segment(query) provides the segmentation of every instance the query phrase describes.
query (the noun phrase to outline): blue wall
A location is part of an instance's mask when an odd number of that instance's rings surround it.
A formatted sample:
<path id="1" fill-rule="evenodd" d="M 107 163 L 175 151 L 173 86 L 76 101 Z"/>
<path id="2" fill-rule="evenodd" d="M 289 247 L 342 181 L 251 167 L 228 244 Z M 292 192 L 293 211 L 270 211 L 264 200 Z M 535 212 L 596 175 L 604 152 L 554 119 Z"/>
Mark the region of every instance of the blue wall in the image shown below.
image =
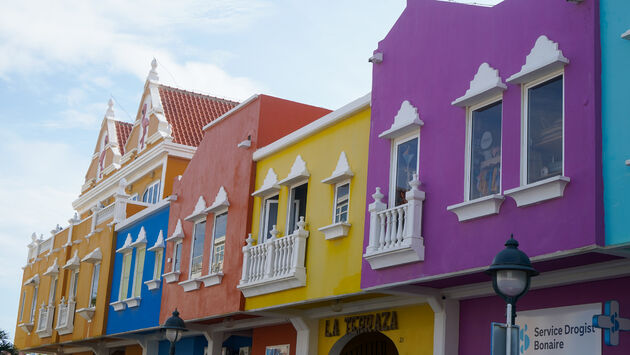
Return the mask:
<path id="1" fill-rule="evenodd" d="M 114 334 L 158 326 L 162 291 L 162 286 L 150 292 L 144 282 L 153 279 L 153 275 L 155 263 L 155 252 L 146 250 L 142 279 L 141 299 L 139 307 L 127 308 L 121 311 L 115 311 L 110 305 L 107 324 L 107 334 Z M 148 249 L 154 245 L 161 229 L 163 236 L 166 240 L 168 231 L 169 209 L 168 205 L 163 208 L 154 212 L 133 224 L 118 231 L 115 245 L 115 249 L 121 248 L 124 244 L 126 237 L 130 233 L 134 242 L 137 238 L 141 227 L 145 228 Z M 123 254 L 115 253 L 111 290 L 109 303 L 117 301 L 120 287 Z M 128 296 L 131 295 L 136 255 L 135 248 L 132 253 L 131 270 L 129 281 Z M 162 275 L 163 271 L 164 260 L 162 260 Z"/>
<path id="2" fill-rule="evenodd" d="M 602 133 L 604 197 L 606 241 L 607 245 L 630 242 L 630 218 L 630 166 L 626 166 L 624 162 L 630 158 L 630 40 L 621 39 L 621 34 L 630 29 L 630 1 L 624 0 L 600 0 L 600 7 L 602 64 Z"/>
<path id="3" fill-rule="evenodd" d="M 175 354 L 198 355 L 204 355 L 204 349 L 207 345 L 207 342 L 204 336 L 197 336 L 195 337 L 189 337 L 181 339 L 180 341 L 176 343 Z M 170 343 L 167 341 L 161 341 L 159 344 L 159 355 L 168 355 L 170 348 Z"/>

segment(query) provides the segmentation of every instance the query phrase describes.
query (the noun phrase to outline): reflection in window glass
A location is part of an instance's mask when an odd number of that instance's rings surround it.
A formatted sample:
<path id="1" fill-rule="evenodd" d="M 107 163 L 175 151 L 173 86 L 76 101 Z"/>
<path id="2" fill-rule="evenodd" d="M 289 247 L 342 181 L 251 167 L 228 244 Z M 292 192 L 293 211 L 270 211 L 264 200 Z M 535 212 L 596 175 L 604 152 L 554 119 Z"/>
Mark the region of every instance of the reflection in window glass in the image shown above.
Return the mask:
<path id="1" fill-rule="evenodd" d="M 219 272 L 223 270 L 224 250 L 226 233 L 227 221 L 227 212 L 219 215 L 215 217 L 214 228 L 214 237 L 213 235 L 214 242 L 213 248 L 214 248 L 211 271 L 213 273 Z"/>
<path id="2" fill-rule="evenodd" d="M 272 236 L 270 232 L 273 228 L 273 226 L 277 224 L 278 208 L 278 196 L 276 195 L 265 200 L 264 204 L 263 235 L 263 242 L 270 239 Z"/>
<path id="3" fill-rule="evenodd" d="M 528 99 L 527 113 L 527 183 L 531 183 L 562 174 L 563 162 L 563 126 L 562 121 L 563 117 L 563 77 L 559 76 L 555 78 L 528 89 L 527 94 Z"/>
<path id="4" fill-rule="evenodd" d="M 469 199 L 471 200 L 492 194 L 496 194 L 500 192 L 501 166 L 501 128 L 502 103 L 498 102 L 472 111 L 471 143 L 470 190 Z"/>
<path id="5" fill-rule="evenodd" d="M 154 267 L 153 280 L 159 280 L 161 276 L 162 269 L 163 249 L 157 249 L 155 252 L 155 260 Z"/>
<path id="6" fill-rule="evenodd" d="M 347 222 L 348 218 L 349 194 L 349 183 L 345 183 L 337 186 L 336 191 L 335 212 L 334 223 Z"/>
<path id="7" fill-rule="evenodd" d="M 395 179 L 396 183 L 395 188 L 395 204 L 396 206 L 407 203 L 405 196 L 406 192 L 410 190 L 409 182 L 413 179 L 413 174 L 417 172 L 418 148 L 418 138 L 414 138 L 405 142 L 398 144 L 396 150 L 396 166 Z"/>
<path id="8" fill-rule="evenodd" d="M 180 271 L 181 263 L 181 252 L 182 244 L 183 243 L 179 242 L 175 244 L 174 257 L 173 270 L 174 272 L 178 272 Z"/>
<path id="9" fill-rule="evenodd" d="M 30 323 L 33 323 L 35 315 L 37 301 L 38 293 L 38 286 L 35 286 L 34 288 L 34 292 L 31 306 L 30 321 Z"/>
<path id="10" fill-rule="evenodd" d="M 200 277 L 202 272 L 203 250 L 204 243 L 205 237 L 205 232 L 206 222 L 204 221 L 195 224 L 194 228 L 193 245 L 191 261 L 190 277 L 191 279 L 195 278 Z"/>
<path id="11" fill-rule="evenodd" d="M 141 289 L 142 283 L 144 261 L 146 252 L 146 247 L 141 247 L 136 250 L 136 262 L 134 270 L 134 282 L 132 291 L 133 293 L 133 297 L 140 297 L 141 293 Z"/>
<path id="12" fill-rule="evenodd" d="M 94 265 L 90 294 L 90 301 L 89 303 L 90 307 L 95 307 L 97 298 L 97 294 L 99 278 L 100 268 L 100 263 L 98 263 Z"/>
<path id="13" fill-rule="evenodd" d="M 158 202 L 159 201 L 160 189 L 160 182 L 158 181 L 148 187 L 145 191 L 143 195 L 142 201 L 148 203 L 154 204 Z"/>
<path id="14" fill-rule="evenodd" d="M 308 184 L 304 184 L 299 186 L 298 186 L 291 189 L 290 200 L 289 208 L 290 208 L 289 218 L 288 225 L 287 234 L 291 234 L 298 228 L 297 223 L 300 217 L 306 217 L 306 208 L 307 196 Z"/>
<path id="15" fill-rule="evenodd" d="M 26 297 L 26 291 L 23 291 L 21 305 L 20 303 L 19 317 L 19 321 L 22 322 L 23 318 L 23 314 L 25 301 Z"/>
<path id="16" fill-rule="evenodd" d="M 121 282 L 119 292 L 119 301 L 128 298 L 128 289 L 130 274 L 131 260 L 132 256 L 131 252 L 126 252 L 123 256 L 121 275 Z"/>

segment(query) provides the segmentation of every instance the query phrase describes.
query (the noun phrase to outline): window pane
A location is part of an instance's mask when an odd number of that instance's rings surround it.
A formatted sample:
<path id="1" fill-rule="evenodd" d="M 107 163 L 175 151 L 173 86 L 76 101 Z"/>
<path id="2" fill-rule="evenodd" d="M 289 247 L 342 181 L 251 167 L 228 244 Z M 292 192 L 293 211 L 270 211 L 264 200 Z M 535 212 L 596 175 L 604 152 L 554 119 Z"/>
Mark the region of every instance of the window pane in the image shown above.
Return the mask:
<path id="1" fill-rule="evenodd" d="M 265 240 L 266 240 L 272 237 L 270 232 L 273 228 L 273 226 L 277 224 L 278 206 L 278 196 L 268 198 L 266 201 L 265 199 L 264 224 L 263 228 L 264 232 L 264 236 Z"/>
<path id="2" fill-rule="evenodd" d="M 23 316 L 24 307 L 26 296 L 26 291 L 23 291 L 22 300 L 20 305 L 19 318 L 20 322 L 22 322 Z"/>
<path id="3" fill-rule="evenodd" d="M 297 228 L 297 223 L 300 217 L 306 217 L 306 208 L 307 196 L 308 184 L 304 184 L 299 186 L 298 186 L 291 189 L 291 194 L 290 209 L 288 225 L 287 234 L 292 234 Z"/>
<path id="4" fill-rule="evenodd" d="M 153 280 L 159 280 L 161 276 L 162 263 L 163 255 L 163 249 L 157 249 L 155 253 L 155 262 Z"/>
<path id="5" fill-rule="evenodd" d="M 347 211 L 348 213 L 348 209 L 349 199 L 348 201 L 349 193 L 349 184 L 345 184 L 337 187 L 336 195 L 335 216 L 334 222 L 336 223 L 343 222 L 347 222 L 348 216 Z"/>
<path id="6" fill-rule="evenodd" d="M 397 145 L 396 156 L 396 175 L 395 198 L 395 204 L 396 206 L 407 203 L 405 197 L 405 193 L 410 189 L 409 182 L 413 179 L 413 174 L 417 172 L 418 146 L 418 137 Z"/>
<path id="7" fill-rule="evenodd" d="M 527 143 L 527 183 L 531 183 L 551 177 L 562 174 L 563 160 L 563 129 L 562 125 L 563 107 L 563 80 L 560 76 L 528 89 L 528 112 Z"/>
<path id="8" fill-rule="evenodd" d="M 96 304 L 97 293 L 98 287 L 100 268 L 100 264 L 95 264 L 94 267 L 92 280 L 92 284 L 90 294 L 90 307 L 94 307 Z"/>
<path id="9" fill-rule="evenodd" d="M 71 293 L 72 300 L 76 300 L 77 289 L 78 285 L 78 270 L 76 270 L 73 274 L 72 280 L 72 284 Z"/>
<path id="10" fill-rule="evenodd" d="M 225 244 L 224 240 L 226 239 L 221 239 L 223 240 L 216 243 L 215 243 L 214 247 L 214 251 L 212 267 L 211 273 L 215 273 L 223 271 L 224 251 Z"/>
<path id="11" fill-rule="evenodd" d="M 173 271 L 180 271 L 181 261 L 181 251 L 182 243 L 178 243 L 175 245 L 174 260 L 174 267 Z"/>
<path id="12" fill-rule="evenodd" d="M 206 221 L 195 224 L 194 231 L 193 245 L 191 267 L 190 274 L 191 278 L 195 278 L 201 276 L 202 268 L 203 255 L 203 251 L 205 236 L 205 231 Z"/>
<path id="13" fill-rule="evenodd" d="M 56 276 L 51 282 L 51 287 L 49 291 L 49 305 L 50 305 L 54 304 L 54 300 L 56 295 L 57 279 Z"/>
<path id="14" fill-rule="evenodd" d="M 222 237 L 225 237 L 226 233 L 227 215 L 227 213 L 224 213 L 217 216 L 216 216 L 214 224 L 214 238 L 215 240 Z"/>
<path id="15" fill-rule="evenodd" d="M 470 172 L 470 190 L 469 199 L 474 199 L 492 194 L 500 193 L 501 155 L 501 128 L 502 106 L 501 101 L 476 110 L 472 112 Z"/>
<path id="16" fill-rule="evenodd" d="M 35 286 L 34 291 L 31 308 L 30 319 L 31 324 L 34 320 L 35 313 L 36 309 L 37 300 L 38 292 L 38 286 Z"/>
<path id="17" fill-rule="evenodd" d="M 133 297 L 139 297 L 141 294 L 141 289 L 143 274 L 143 269 L 146 249 L 144 247 L 137 249 L 136 254 L 136 265 L 134 271 Z"/>
<path id="18" fill-rule="evenodd" d="M 123 254 L 123 263 L 121 273 L 121 282 L 119 292 L 119 300 L 125 300 L 128 296 L 128 289 L 130 273 L 131 257 L 131 253 L 130 252 Z"/>

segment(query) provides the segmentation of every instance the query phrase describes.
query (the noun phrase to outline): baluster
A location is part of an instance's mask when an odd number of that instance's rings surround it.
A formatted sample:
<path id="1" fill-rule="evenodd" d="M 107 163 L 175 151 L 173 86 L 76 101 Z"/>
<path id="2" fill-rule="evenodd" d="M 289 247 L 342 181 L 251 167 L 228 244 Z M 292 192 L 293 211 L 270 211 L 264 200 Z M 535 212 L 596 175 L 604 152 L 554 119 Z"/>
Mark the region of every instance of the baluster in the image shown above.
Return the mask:
<path id="1" fill-rule="evenodd" d="M 379 240 L 379 245 L 378 250 L 384 249 L 386 242 L 386 236 L 385 232 L 386 224 L 386 213 L 382 213 L 378 215 L 379 225 L 380 225 Z"/>
<path id="2" fill-rule="evenodd" d="M 407 208 L 403 207 L 399 209 L 398 210 L 398 224 L 396 240 L 396 244 L 397 246 L 401 244 L 403 239 L 404 224 L 406 216 L 406 209 Z"/>
<path id="3" fill-rule="evenodd" d="M 387 222 L 386 229 L 386 246 L 387 248 L 391 247 L 392 241 L 394 236 L 393 231 L 394 226 L 392 210 L 388 210 L 386 213 L 386 218 Z"/>

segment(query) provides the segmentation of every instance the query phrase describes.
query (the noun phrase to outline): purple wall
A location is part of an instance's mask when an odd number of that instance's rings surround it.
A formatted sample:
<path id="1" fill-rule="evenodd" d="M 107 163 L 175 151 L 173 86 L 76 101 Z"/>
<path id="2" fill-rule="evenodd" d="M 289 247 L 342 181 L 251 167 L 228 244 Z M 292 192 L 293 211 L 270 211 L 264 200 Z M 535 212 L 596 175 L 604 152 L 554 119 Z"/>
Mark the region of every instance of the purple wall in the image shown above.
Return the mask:
<path id="1" fill-rule="evenodd" d="M 610 280 L 585 283 L 528 292 L 517 304 L 517 312 L 545 308 L 551 308 L 592 303 L 603 303 L 609 300 L 618 300 L 620 307 L 620 316 L 626 318 L 630 313 L 630 278 L 619 278 Z M 461 301 L 460 306 L 460 331 L 459 355 L 476 355 L 490 352 L 490 322 L 505 322 L 505 302 L 497 296 L 477 299 Z M 602 340 L 602 355 L 624 355 L 630 353 L 630 332 L 620 332 L 620 341 L 617 347 L 606 346 Z"/>
<path id="2" fill-rule="evenodd" d="M 383 52 L 384 62 L 374 65 L 368 187 L 368 204 L 377 185 L 387 194 L 389 181 L 390 141 L 377 136 L 389 127 L 403 100 L 408 100 L 417 108 L 424 123 L 420 135 L 419 177 L 426 195 L 422 233 L 425 245 L 425 261 L 376 271 L 363 261 L 362 286 L 366 287 L 488 265 L 512 232 L 525 252 L 533 256 L 595 244 L 603 244 L 603 228 L 601 212 L 601 162 L 599 102 L 600 81 L 599 58 L 598 6 L 594 0 L 587 0 L 580 4 L 563 1 L 535 0 L 507 0 L 492 8 L 480 7 L 429 0 L 409 0 L 407 7 L 386 38 L 379 43 L 378 51 Z M 513 199 L 507 196 L 498 215 L 460 223 L 455 214 L 446 210 L 447 206 L 463 202 L 465 158 L 465 110 L 449 103 L 463 95 L 481 63 L 487 62 L 498 71 L 503 80 L 519 71 L 537 38 L 544 34 L 556 43 L 570 62 L 565 68 L 565 175 L 571 178 L 562 198 L 518 209 Z M 519 186 L 520 167 L 521 107 L 519 86 L 509 84 L 503 96 L 502 145 L 502 191 Z M 369 230 L 366 226 L 365 246 L 367 246 Z"/>

